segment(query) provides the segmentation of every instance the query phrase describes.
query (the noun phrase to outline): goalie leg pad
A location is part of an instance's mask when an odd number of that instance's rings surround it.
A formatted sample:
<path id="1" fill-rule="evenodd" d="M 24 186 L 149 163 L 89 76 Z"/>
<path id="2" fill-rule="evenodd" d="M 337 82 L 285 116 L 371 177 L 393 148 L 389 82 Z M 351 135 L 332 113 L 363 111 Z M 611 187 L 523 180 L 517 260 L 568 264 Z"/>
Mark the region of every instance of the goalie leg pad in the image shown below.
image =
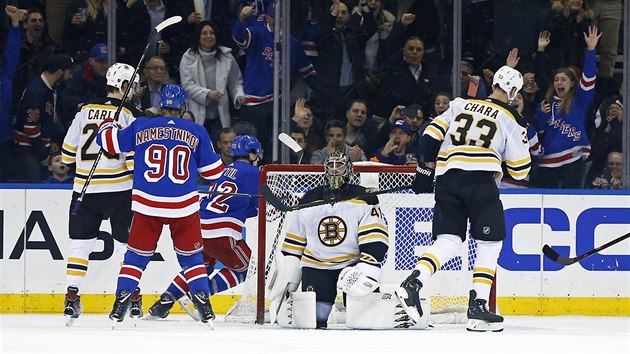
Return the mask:
<path id="1" fill-rule="evenodd" d="M 301 264 L 300 259 L 294 256 L 285 256 L 281 254 L 278 254 L 275 259 L 275 266 L 272 272 L 267 290 L 269 299 L 276 299 L 284 295 L 285 291 L 293 292 L 297 289 L 301 279 Z"/>
<path id="2" fill-rule="evenodd" d="M 420 300 L 423 311 L 423 315 L 416 324 L 411 320 L 393 294 L 389 293 L 373 293 L 358 297 L 348 295 L 346 301 L 347 308 L 346 319 L 346 326 L 350 328 L 359 329 L 399 329 L 403 328 L 422 329 L 426 329 L 428 325 L 428 318 L 430 311 L 430 300 L 422 298 Z"/>
<path id="3" fill-rule="evenodd" d="M 315 292 L 293 292 L 291 294 L 293 313 L 293 328 L 310 329 L 315 329 L 317 326 L 317 315 L 316 296 Z"/>

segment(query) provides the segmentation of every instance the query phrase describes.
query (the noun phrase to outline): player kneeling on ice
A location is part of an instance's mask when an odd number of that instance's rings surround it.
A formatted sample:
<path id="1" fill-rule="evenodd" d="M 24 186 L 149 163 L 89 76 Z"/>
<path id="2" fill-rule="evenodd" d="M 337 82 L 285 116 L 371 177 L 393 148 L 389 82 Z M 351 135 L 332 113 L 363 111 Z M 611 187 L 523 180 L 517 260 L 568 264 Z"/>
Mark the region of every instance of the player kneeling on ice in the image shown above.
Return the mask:
<path id="1" fill-rule="evenodd" d="M 258 199 L 245 196 L 228 196 L 221 194 L 213 195 L 212 191 L 224 193 L 258 194 L 258 188 L 259 169 L 257 165 L 262 158 L 263 154 L 260 142 L 255 137 L 247 135 L 239 135 L 232 140 L 230 152 L 235 161 L 226 167 L 221 177 L 212 185 L 209 197 L 202 199 L 200 204 L 201 232 L 204 243 L 203 256 L 209 278 L 210 295 L 224 291 L 243 282 L 246 277 L 251 254 L 251 250 L 242 238 L 242 232 L 247 218 L 256 216 L 258 212 Z M 186 303 L 188 298 L 183 296 L 189 289 L 184 273 L 180 272 L 173 280 L 169 287 L 161 294 L 160 299 L 151 306 L 147 319 L 166 318 L 175 302 L 179 299 L 180 305 L 194 318 L 198 315 L 191 311 Z M 219 260 L 225 267 L 213 275 L 213 267 Z"/>
<path id="2" fill-rule="evenodd" d="M 395 321 L 397 301 L 392 301 L 392 295 L 378 293 L 382 271 L 381 266 L 388 249 L 388 232 L 384 222 L 377 197 L 369 194 L 363 186 L 349 183 L 352 167 L 350 159 L 341 152 L 334 152 L 326 160 L 324 165 L 326 184 L 308 191 L 301 200 L 300 205 L 322 199 L 332 203 L 295 210 L 287 229 L 281 255 L 276 258 L 277 263 L 276 272 L 271 278 L 269 297 L 276 300 L 280 299 L 278 324 L 298 328 L 327 328 L 327 322 L 335 301 L 338 286 L 348 299 L 347 323 L 360 328 L 393 328 L 401 323 Z M 390 311 L 381 312 L 383 307 L 389 307 Z M 301 292 L 296 291 L 301 281 Z M 291 301 L 291 314 L 287 313 Z M 398 307 L 399 315 L 405 316 Z M 369 315 L 364 314 L 369 307 Z M 406 318 L 398 318 L 404 322 Z"/>

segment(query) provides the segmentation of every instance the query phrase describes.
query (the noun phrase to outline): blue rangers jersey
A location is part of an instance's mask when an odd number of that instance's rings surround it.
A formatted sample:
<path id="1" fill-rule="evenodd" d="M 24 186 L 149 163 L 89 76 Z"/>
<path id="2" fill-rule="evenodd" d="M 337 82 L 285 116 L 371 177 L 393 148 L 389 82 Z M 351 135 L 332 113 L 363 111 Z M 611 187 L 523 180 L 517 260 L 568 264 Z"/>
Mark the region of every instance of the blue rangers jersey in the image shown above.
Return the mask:
<path id="1" fill-rule="evenodd" d="M 202 199 L 200 211 L 202 238 L 214 238 L 228 236 L 238 240 L 242 239 L 242 233 L 246 219 L 258 215 L 258 199 L 253 197 L 218 195 L 210 195 L 210 197 Z M 259 168 L 243 161 L 235 161 L 226 167 L 221 177 L 213 183 L 210 190 L 227 193 L 235 193 L 258 194 L 259 190 L 258 184 Z"/>
<path id="2" fill-rule="evenodd" d="M 270 30 L 268 25 L 264 26 L 254 26 L 246 27 L 237 19 L 233 27 L 233 38 L 238 46 L 246 52 L 246 66 L 243 83 L 246 105 L 251 106 L 273 101 L 273 74 L 274 52 L 274 33 Z M 304 81 L 313 88 L 316 72 L 310 60 L 296 39 L 292 36 L 290 40 L 291 52 L 291 59 L 290 68 L 292 76 L 299 71 Z"/>
<path id="3" fill-rule="evenodd" d="M 558 98 L 554 97 L 551 103 L 551 112 L 543 113 L 539 104 L 537 111 L 537 120 L 539 132 L 543 135 L 542 146 L 543 150 L 539 162 L 540 167 L 554 168 L 571 163 L 581 158 L 586 159 L 590 153 L 590 146 L 585 126 L 587 114 L 595 94 L 596 70 L 596 50 L 585 52 L 585 61 L 582 75 L 572 105 L 566 113 L 559 108 Z"/>
<path id="4" fill-rule="evenodd" d="M 188 120 L 171 117 L 158 117 L 152 118 L 140 117 L 124 129 L 120 129 L 109 120 L 105 120 L 99 132 L 97 141 L 107 153 L 115 153 L 135 151 L 132 202 L 132 210 L 146 215 L 171 218 L 184 217 L 199 211 L 199 196 L 197 190 L 197 172 L 206 179 L 213 180 L 219 178 L 224 167 L 219 155 L 213 149 L 210 137 L 204 127 Z"/>

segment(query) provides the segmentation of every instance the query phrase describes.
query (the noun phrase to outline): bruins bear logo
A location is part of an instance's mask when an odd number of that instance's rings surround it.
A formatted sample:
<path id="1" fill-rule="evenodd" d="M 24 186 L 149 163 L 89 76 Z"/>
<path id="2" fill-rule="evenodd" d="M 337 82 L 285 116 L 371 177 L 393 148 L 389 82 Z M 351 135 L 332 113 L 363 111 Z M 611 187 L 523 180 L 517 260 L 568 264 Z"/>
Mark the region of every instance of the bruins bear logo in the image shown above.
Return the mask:
<path id="1" fill-rule="evenodd" d="M 328 247 L 332 247 L 336 246 L 340 244 L 345 240 L 347 233 L 347 228 L 346 224 L 344 220 L 336 216 L 329 216 L 320 220 L 318 228 L 318 236 L 320 240 L 323 245 Z"/>

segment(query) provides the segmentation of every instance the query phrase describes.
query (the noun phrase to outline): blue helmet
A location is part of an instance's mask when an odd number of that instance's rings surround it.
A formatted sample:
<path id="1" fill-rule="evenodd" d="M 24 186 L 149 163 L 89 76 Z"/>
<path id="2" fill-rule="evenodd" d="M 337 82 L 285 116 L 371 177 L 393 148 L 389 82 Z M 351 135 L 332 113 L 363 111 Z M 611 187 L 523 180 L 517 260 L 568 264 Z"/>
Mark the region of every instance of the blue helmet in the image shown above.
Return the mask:
<path id="1" fill-rule="evenodd" d="M 263 152 L 260 143 L 256 137 L 248 135 L 239 135 L 234 138 L 231 144 L 230 152 L 233 158 L 244 157 L 249 157 L 250 152 L 255 154 L 258 159 L 262 159 Z"/>
<path id="2" fill-rule="evenodd" d="M 161 95 L 160 107 L 162 108 L 181 109 L 185 110 L 188 97 L 184 89 L 181 85 L 169 84 L 164 86 L 162 90 Z"/>

